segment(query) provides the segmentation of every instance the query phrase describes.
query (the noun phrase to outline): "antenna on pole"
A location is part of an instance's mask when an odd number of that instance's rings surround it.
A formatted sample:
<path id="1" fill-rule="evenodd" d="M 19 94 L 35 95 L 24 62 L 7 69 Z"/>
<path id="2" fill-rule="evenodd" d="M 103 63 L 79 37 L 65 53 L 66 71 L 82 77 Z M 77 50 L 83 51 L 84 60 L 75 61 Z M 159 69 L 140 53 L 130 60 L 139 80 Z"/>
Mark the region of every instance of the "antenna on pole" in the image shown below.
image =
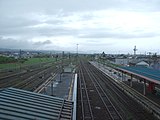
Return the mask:
<path id="1" fill-rule="evenodd" d="M 135 45 L 133 50 L 134 52 L 134 56 L 136 56 L 136 51 L 138 50 Z"/>
<path id="2" fill-rule="evenodd" d="M 76 44 L 77 46 L 77 58 L 78 56 L 78 45 L 80 44 Z"/>
<path id="3" fill-rule="evenodd" d="M 19 55 L 20 60 L 22 56 L 22 54 L 21 56 L 22 52 L 20 48 Z"/>

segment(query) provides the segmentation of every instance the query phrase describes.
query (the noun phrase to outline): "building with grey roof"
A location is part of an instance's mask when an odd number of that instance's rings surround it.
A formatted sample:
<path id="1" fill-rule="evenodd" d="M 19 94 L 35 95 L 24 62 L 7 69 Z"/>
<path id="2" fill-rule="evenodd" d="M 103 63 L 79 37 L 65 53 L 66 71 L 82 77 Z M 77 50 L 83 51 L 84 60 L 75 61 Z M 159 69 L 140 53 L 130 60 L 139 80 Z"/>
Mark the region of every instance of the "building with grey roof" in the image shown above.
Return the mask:
<path id="1" fill-rule="evenodd" d="M 55 97 L 41 94 L 31 92 L 23 90 L 12 88 L 7 88 L 5 89 L 0 89 L 0 119 L 15 120 L 26 120 L 30 119 L 35 120 L 70 120 L 72 119 L 73 103 L 74 102 L 70 101 Z"/>

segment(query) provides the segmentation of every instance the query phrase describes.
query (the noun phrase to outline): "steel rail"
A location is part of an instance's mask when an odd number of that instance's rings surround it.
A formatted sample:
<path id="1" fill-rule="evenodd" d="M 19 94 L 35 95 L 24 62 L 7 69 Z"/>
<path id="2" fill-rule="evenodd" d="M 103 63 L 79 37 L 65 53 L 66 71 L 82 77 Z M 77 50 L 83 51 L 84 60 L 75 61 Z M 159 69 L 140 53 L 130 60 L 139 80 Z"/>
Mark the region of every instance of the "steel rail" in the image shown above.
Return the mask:
<path id="1" fill-rule="evenodd" d="M 90 69 L 88 69 L 85 65 L 84 67 L 89 76 L 97 91 L 103 103 L 106 108 L 106 109 L 108 112 L 112 120 L 123 120 L 122 116 L 121 116 L 117 110 L 114 105 L 109 98 L 99 83 L 96 79 L 96 78 L 93 74 Z"/>
<path id="2" fill-rule="evenodd" d="M 125 88 L 126 90 L 132 94 L 137 96 L 137 98 L 144 100 L 148 103 L 150 102 L 150 103 L 159 108 L 160 108 L 160 105 L 153 101 L 148 98 L 137 91 L 124 83 L 119 81 L 112 80 L 112 81 L 113 82 L 109 82 L 109 83 L 113 85 L 114 88 L 120 91 Z M 107 78 L 108 78 L 109 81 L 111 81 L 110 79 L 114 79 L 112 78 L 111 77 L 106 75 L 106 74 L 101 71 L 97 69 L 94 69 L 98 72 L 102 72 L 103 76 L 104 74 L 103 80 L 105 76 Z M 108 82 L 106 83 L 108 84 Z M 116 86 L 118 87 L 115 87 Z"/>
<path id="3" fill-rule="evenodd" d="M 98 74 L 99 72 L 99 74 L 103 74 L 104 75 L 99 75 L 99 79 L 105 83 L 105 86 L 106 84 L 109 89 L 110 87 L 110 90 L 114 92 L 119 98 L 121 98 L 124 103 L 128 103 L 125 101 L 127 100 L 122 97 L 123 95 L 126 99 L 126 95 L 124 95 L 124 92 L 117 87 L 118 86 L 113 83 L 115 81 L 111 81 L 109 77 L 105 74 L 104 74 L 100 71 L 97 69 L 91 69 L 92 71 Z M 117 92 L 118 90 L 118 94 Z M 111 82 L 108 82 L 109 81 Z"/>
<path id="4" fill-rule="evenodd" d="M 32 84 L 34 83 L 32 82 L 34 82 L 36 77 L 37 77 L 43 73 L 47 73 L 47 71 L 48 71 L 53 68 L 48 68 L 39 72 L 35 75 L 28 78 L 22 81 L 15 85 L 14 86 L 14 87 L 22 89 L 27 87 Z"/>
<path id="5" fill-rule="evenodd" d="M 85 80 L 82 70 L 81 66 L 80 68 L 79 73 L 79 78 L 80 82 L 79 80 L 80 86 L 80 90 L 81 98 L 82 112 L 83 120 L 89 119 L 94 120 L 94 118 L 92 110 L 90 103 L 90 101 L 87 90 L 86 84 L 84 78 Z"/>
<path id="6" fill-rule="evenodd" d="M 7 87 L 14 87 L 17 85 L 15 84 L 20 84 L 22 82 L 26 79 L 29 79 L 27 78 L 33 75 L 37 75 L 41 69 L 37 70 L 28 72 L 30 73 L 25 73 L 22 75 L 23 74 L 19 75 L 18 74 L 9 80 L 9 78 L 7 78 L 0 80 L 1 84 L 0 82 L 0 87 L 4 87 L 2 88 Z M 48 69 L 49 68 L 44 68 L 44 70 Z"/>
<path id="7" fill-rule="evenodd" d="M 40 81 L 35 80 L 38 78 L 34 78 L 29 81 L 25 84 L 27 84 L 25 87 L 25 85 L 21 88 L 28 90 L 33 91 L 37 88 L 44 83 L 49 79 L 51 78 L 51 79 L 54 77 L 51 77 L 50 72 L 46 72 L 48 71 L 52 70 L 51 71 L 53 70 L 51 69 L 44 71 L 49 74 L 45 75 L 45 77 L 44 78 L 39 80 Z M 57 69 L 53 72 L 58 74 L 58 71 L 60 70 Z M 46 86 L 47 86 L 47 85 L 46 84 Z"/>
<path id="8" fill-rule="evenodd" d="M 108 88 L 109 88 L 109 89 L 112 94 L 113 95 L 109 95 L 111 99 L 118 99 L 118 102 L 122 103 L 120 104 L 125 104 L 130 110 L 134 112 L 138 110 L 132 108 L 134 108 L 134 105 L 132 104 L 133 100 L 131 100 L 129 96 L 124 93 L 118 86 L 113 83 L 114 81 L 109 80 L 112 78 L 110 78 L 97 69 L 90 69 L 95 73 L 97 73 L 95 74 L 99 76 L 97 78 L 97 79 L 102 81 L 104 85 Z M 123 113 L 123 117 L 125 117 L 125 113 L 126 114 L 124 110 L 121 108 L 120 107 L 120 111 Z M 117 97 L 115 98 L 111 97 L 114 95 Z M 98 75 L 99 74 L 104 74 L 102 75 Z"/>
<path id="9" fill-rule="evenodd" d="M 150 116 L 150 115 L 146 115 L 144 110 L 142 110 L 138 104 L 139 104 L 137 101 L 137 105 L 132 102 L 135 101 L 137 99 L 141 101 L 145 104 L 145 101 L 147 105 L 150 100 L 146 97 L 141 94 L 130 87 L 122 82 L 116 81 L 101 70 L 96 68 L 96 67 L 92 65 L 95 69 L 91 69 L 96 73 L 102 74 L 104 75 L 99 76 L 105 85 L 111 89 L 109 90 L 113 90 L 111 91 L 118 96 L 119 101 L 121 101 L 124 105 L 125 103 L 126 107 L 130 108 L 131 111 L 136 114 L 137 119 L 139 118 L 143 119 L 147 119 L 148 116 Z M 130 92 L 128 93 L 133 95 L 134 96 L 126 95 L 126 92 L 123 92 L 125 91 Z M 154 114 L 158 114 L 154 116 L 156 116 L 160 113 L 158 113 L 159 110 L 156 110 L 158 111 Z M 130 97 L 134 98 L 131 101 Z M 124 85 L 125 87 L 122 86 Z M 151 106 L 153 105 L 148 105 Z M 156 104 L 155 106 L 157 107 Z M 159 109 L 159 104 L 158 107 Z"/>

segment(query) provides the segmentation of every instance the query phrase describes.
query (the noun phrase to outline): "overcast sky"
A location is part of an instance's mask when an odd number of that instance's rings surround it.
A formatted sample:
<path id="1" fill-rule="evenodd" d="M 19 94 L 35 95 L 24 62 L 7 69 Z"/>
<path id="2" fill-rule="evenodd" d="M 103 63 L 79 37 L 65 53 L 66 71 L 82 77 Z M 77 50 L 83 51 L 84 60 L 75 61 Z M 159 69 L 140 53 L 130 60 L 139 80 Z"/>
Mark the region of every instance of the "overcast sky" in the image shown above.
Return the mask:
<path id="1" fill-rule="evenodd" d="M 136 44 L 139 53 L 156 52 L 160 55 L 160 0 L 0 0 L 0 48 L 8 48 L 42 50 L 53 50 L 72 51 L 76 51 L 76 44 L 80 44 L 78 45 L 79 51 L 90 52 L 101 52 L 105 51 L 107 53 L 133 53 L 133 49 Z"/>

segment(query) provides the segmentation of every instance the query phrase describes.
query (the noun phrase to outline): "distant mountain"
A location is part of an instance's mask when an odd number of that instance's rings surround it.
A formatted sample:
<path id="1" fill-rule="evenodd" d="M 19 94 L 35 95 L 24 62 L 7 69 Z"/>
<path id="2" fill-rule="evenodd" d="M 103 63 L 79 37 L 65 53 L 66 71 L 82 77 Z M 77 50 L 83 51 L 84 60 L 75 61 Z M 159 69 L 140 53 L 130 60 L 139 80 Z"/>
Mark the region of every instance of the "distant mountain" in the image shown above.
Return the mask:
<path id="1" fill-rule="evenodd" d="M 4 48 L 0 48 L 0 51 L 19 51 L 19 49 L 12 49 Z"/>
<path id="2" fill-rule="evenodd" d="M 22 51 L 32 52 L 37 53 L 41 53 L 52 54 L 50 53 L 55 54 L 59 54 L 63 52 L 64 51 L 50 50 L 38 50 L 26 49 L 22 49 L 21 50 Z M 21 49 L 11 49 L 5 48 L 0 48 L 0 52 L 19 52 L 20 50 Z M 65 52 L 66 54 L 66 51 Z M 67 53 L 68 53 L 68 52 L 67 51 Z"/>
<path id="3" fill-rule="evenodd" d="M 59 50 L 40 50 L 26 49 L 21 49 L 21 51 L 29 52 L 38 53 L 54 54 L 60 54 L 64 51 L 62 50 L 61 51 Z M 14 49 L 4 48 L 0 48 L 0 52 L 20 52 L 20 49 Z M 86 52 L 82 51 L 78 51 L 79 54 L 86 54 L 95 53 L 93 51 L 89 52 L 91 51 Z M 75 51 L 65 51 L 63 52 L 66 53 L 77 54 L 77 52 Z"/>

